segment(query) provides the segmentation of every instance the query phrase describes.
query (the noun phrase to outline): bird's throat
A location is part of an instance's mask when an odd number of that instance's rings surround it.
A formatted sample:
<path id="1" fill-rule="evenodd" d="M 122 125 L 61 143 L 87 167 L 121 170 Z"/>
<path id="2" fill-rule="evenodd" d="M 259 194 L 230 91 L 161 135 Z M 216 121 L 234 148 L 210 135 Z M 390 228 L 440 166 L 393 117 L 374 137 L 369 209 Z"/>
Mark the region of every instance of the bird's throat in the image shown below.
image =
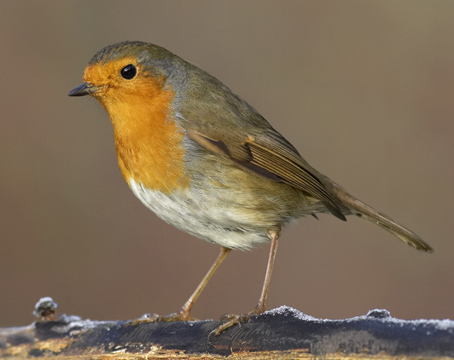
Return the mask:
<path id="1" fill-rule="evenodd" d="M 174 92 L 171 89 L 148 95 L 146 90 L 140 96 L 136 93 L 129 96 L 125 99 L 103 103 L 111 118 L 114 129 L 115 141 L 119 166 L 128 186 L 133 178 L 135 182 L 149 189 L 169 193 L 188 186 L 188 180 L 185 175 L 184 152 L 182 145 L 184 135 L 181 129 L 172 118 L 170 108 Z"/>

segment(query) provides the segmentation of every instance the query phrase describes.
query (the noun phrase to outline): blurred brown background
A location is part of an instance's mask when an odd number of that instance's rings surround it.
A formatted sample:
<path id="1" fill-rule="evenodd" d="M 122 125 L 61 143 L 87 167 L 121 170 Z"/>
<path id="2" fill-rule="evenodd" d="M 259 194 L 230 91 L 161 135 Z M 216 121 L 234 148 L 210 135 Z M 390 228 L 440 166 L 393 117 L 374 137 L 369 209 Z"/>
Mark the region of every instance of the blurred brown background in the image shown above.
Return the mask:
<path id="1" fill-rule="evenodd" d="M 304 219 L 284 230 L 272 280 L 268 308 L 285 304 L 317 317 L 342 318 L 363 314 L 374 308 L 387 308 L 396 318 L 454 318 L 454 216 L 454 163 L 454 1 L 241 1 L 4 1 L 0 1 L 0 112 L 0 327 L 29 324 L 33 320 L 32 305 L 42 296 L 52 296 L 59 305 L 58 311 L 93 319 L 132 319 L 148 312 L 164 314 L 179 309 L 219 253 L 217 247 L 187 235 L 162 222 L 132 195 L 118 170 L 111 126 L 106 113 L 96 101 L 86 98 L 69 98 L 66 94 L 80 83 L 85 65 L 100 47 L 123 40 L 142 40 L 160 44 L 216 76 L 252 105 L 295 145 L 312 165 L 365 201 L 413 229 L 437 250 L 430 256 L 407 247 L 386 232 L 354 217 L 345 224 L 331 216 Z M 256 304 L 264 275 L 268 246 L 248 253 L 234 252 L 221 267 L 194 308 L 193 315 L 200 318 L 218 318 L 222 313 L 250 311 Z"/>

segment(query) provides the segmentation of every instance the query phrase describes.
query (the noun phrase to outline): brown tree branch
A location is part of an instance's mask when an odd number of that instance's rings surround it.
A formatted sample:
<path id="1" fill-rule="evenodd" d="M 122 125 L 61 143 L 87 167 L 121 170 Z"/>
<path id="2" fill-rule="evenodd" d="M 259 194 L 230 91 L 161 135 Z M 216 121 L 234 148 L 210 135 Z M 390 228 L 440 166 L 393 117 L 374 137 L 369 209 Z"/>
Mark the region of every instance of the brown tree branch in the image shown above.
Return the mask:
<path id="1" fill-rule="evenodd" d="M 0 358 L 23 359 L 41 358 L 58 359 L 160 359 L 172 358 L 183 359 L 218 359 L 232 357 L 247 359 L 313 359 L 317 358 L 338 359 L 402 359 L 442 359 L 454 358 L 454 320 L 401 320 L 391 317 L 386 310 L 373 310 L 366 315 L 344 320 L 326 320 L 313 318 L 289 307 L 281 307 L 252 318 L 249 322 L 228 329 L 216 337 L 211 332 L 222 322 L 213 320 L 189 322 L 155 323 L 138 320 L 132 321 L 110 321 L 106 322 L 83 320 L 75 316 L 57 316 L 52 308 L 37 304 L 36 312 L 42 319 L 26 327 L 0 329 Z"/>

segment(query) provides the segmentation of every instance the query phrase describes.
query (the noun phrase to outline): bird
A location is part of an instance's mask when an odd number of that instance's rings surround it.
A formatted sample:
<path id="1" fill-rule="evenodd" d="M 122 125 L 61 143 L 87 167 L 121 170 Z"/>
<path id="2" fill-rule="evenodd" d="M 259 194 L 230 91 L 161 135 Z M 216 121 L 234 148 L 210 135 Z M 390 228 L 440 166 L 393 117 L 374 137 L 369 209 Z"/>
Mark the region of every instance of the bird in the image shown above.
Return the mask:
<path id="1" fill-rule="evenodd" d="M 108 113 L 113 126 L 118 165 L 127 184 L 137 198 L 160 218 L 191 235 L 220 246 L 220 254 L 190 297 L 178 311 L 167 315 L 153 317 L 153 321 L 192 321 L 190 312 L 203 289 L 231 250 L 249 250 L 259 243 L 269 243 L 270 247 L 263 285 L 257 305 L 253 310 L 242 315 L 228 315 L 215 332 L 216 336 L 230 327 L 265 312 L 269 285 L 282 228 L 300 217 L 328 213 L 345 222 L 348 215 L 355 215 L 383 228 L 411 247 L 429 253 L 433 251 L 432 247 L 413 232 L 351 195 L 340 186 L 311 166 L 300 154 L 296 148 L 250 105 L 216 78 L 189 62 L 160 46 L 141 41 L 123 41 L 104 47 L 92 57 L 85 69 L 82 84 L 68 93 L 71 97 L 88 95 L 99 101 Z"/>

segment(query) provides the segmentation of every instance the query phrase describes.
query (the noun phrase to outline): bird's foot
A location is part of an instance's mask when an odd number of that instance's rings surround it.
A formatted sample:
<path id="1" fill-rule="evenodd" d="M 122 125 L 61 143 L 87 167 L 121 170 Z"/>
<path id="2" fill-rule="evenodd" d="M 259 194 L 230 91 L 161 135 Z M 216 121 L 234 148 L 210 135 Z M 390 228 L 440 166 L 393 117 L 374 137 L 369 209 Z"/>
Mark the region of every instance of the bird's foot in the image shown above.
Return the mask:
<path id="1" fill-rule="evenodd" d="M 173 313 L 165 315 L 151 314 L 147 314 L 137 319 L 132 322 L 132 325 L 137 325 L 142 323 L 161 322 L 165 322 L 188 321 L 192 321 L 196 320 L 195 318 L 191 317 L 189 312 L 188 311 L 180 310 L 180 311 Z"/>
<path id="2" fill-rule="evenodd" d="M 266 310 L 261 306 L 257 306 L 256 308 L 248 313 L 240 315 L 232 314 L 227 314 L 222 316 L 220 320 L 225 322 L 219 326 L 211 333 L 217 336 L 227 329 L 237 324 L 242 325 L 240 324 L 248 322 L 253 316 L 262 314 Z"/>
<path id="3" fill-rule="evenodd" d="M 190 313 L 182 310 L 178 311 L 178 312 L 160 316 L 159 315 L 155 315 L 154 320 L 156 322 L 165 322 L 184 321 L 195 321 L 196 319 L 190 316 Z"/>

